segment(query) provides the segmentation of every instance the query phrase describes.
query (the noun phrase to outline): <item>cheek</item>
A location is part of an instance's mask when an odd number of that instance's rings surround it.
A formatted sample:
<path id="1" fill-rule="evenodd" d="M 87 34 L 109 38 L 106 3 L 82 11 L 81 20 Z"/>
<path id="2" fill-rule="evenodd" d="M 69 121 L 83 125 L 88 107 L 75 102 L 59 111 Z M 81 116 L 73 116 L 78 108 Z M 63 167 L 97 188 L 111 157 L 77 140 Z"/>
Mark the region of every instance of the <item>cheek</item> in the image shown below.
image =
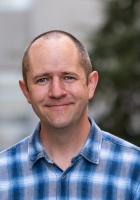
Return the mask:
<path id="1" fill-rule="evenodd" d="M 74 86 L 76 87 L 71 88 L 72 93 L 75 98 L 80 101 L 88 101 L 89 97 L 89 95 L 87 87 L 78 87 Z"/>
<path id="2" fill-rule="evenodd" d="M 31 102 L 39 102 L 43 100 L 45 96 L 48 96 L 44 93 L 46 92 L 40 88 L 32 88 L 30 91 L 30 98 Z"/>

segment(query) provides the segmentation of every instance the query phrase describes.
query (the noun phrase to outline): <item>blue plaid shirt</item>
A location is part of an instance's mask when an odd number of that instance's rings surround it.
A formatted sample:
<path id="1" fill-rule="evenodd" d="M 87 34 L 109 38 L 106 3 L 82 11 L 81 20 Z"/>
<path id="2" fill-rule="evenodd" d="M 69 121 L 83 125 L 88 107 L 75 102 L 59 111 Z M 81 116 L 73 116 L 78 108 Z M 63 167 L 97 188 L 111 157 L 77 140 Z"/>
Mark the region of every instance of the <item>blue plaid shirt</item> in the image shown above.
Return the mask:
<path id="1" fill-rule="evenodd" d="M 39 139 L 40 123 L 36 128 L 32 135 L 10 148 L 0 153 L 0 200 L 66 200 L 70 199 L 71 200 L 140 200 L 140 149 L 137 147 L 110 134 L 102 131 L 98 128 L 94 121 L 90 117 L 91 124 L 92 124 L 89 136 L 84 146 L 78 155 L 72 159 L 70 167 L 63 171 L 54 163 L 49 159 L 43 149 Z"/>

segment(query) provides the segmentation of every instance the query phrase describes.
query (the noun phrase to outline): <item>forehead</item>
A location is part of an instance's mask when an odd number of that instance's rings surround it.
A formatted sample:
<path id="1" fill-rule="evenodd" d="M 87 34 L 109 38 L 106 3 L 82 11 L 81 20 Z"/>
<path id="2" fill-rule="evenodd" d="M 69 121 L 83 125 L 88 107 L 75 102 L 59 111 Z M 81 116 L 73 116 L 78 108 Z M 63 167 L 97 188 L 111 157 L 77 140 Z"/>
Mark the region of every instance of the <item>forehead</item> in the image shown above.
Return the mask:
<path id="1" fill-rule="evenodd" d="M 72 40 L 69 38 L 64 36 L 60 38 L 54 38 L 48 39 L 44 38 L 40 38 L 33 43 L 30 48 L 29 53 L 29 58 L 30 66 L 34 63 L 35 65 L 35 62 L 41 62 L 39 63 L 46 62 L 59 62 L 59 63 L 63 61 L 64 63 L 64 61 L 68 63 L 69 62 L 78 62 L 79 64 L 79 55 L 78 50 L 76 46 Z"/>
<path id="2" fill-rule="evenodd" d="M 69 37 L 65 36 L 61 36 L 60 38 L 54 38 L 56 37 L 48 38 L 50 39 L 43 37 L 42 37 L 36 40 L 31 46 L 29 52 L 29 57 L 33 54 L 37 53 L 38 55 L 38 52 L 40 56 L 40 53 L 45 51 L 47 52 L 51 52 L 51 51 L 55 52 L 55 51 L 59 50 L 61 54 L 61 51 L 69 53 L 67 52 L 74 52 L 72 53 L 78 54 L 78 50 L 76 46 L 73 41 Z"/>
<path id="3" fill-rule="evenodd" d="M 52 72 L 53 68 L 55 71 L 57 67 L 58 70 L 60 70 L 65 67 L 65 69 L 78 70 L 81 70 L 78 68 L 83 68 L 80 64 L 79 59 L 79 55 L 78 50 L 76 46 L 72 40 L 69 38 L 64 36 L 60 38 L 50 38 L 52 39 L 41 38 L 37 39 L 32 45 L 29 51 L 29 65 L 30 63 L 29 71 L 32 70 L 38 71 L 42 69 L 43 70 L 49 70 L 49 68 Z"/>

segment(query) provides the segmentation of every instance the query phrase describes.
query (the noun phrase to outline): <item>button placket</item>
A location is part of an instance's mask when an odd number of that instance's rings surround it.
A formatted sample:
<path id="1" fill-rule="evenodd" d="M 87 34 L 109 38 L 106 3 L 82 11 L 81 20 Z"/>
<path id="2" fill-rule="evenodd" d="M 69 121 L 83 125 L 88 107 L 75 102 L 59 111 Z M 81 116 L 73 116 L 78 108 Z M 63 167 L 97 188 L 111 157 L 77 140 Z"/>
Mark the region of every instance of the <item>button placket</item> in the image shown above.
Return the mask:
<path id="1" fill-rule="evenodd" d="M 62 174 L 61 178 L 62 176 L 62 179 L 64 179 L 66 178 L 66 174 Z"/>

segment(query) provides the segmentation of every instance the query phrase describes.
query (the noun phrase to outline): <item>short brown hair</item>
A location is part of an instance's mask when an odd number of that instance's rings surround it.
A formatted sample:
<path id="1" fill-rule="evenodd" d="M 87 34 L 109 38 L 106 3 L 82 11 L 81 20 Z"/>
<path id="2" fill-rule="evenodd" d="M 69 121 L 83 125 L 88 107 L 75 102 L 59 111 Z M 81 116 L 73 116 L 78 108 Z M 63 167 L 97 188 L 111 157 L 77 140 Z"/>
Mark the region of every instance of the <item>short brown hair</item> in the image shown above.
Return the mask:
<path id="1" fill-rule="evenodd" d="M 70 38 L 74 43 L 76 46 L 78 50 L 79 56 L 79 61 L 81 65 L 84 69 L 86 77 L 88 78 L 89 75 L 92 71 L 92 67 L 90 59 L 87 51 L 82 43 L 72 35 L 69 33 L 64 31 L 58 30 L 54 30 L 46 32 L 42 34 L 41 34 L 32 40 L 32 41 L 27 47 L 24 53 L 22 61 L 22 73 L 24 81 L 27 88 L 27 73 L 29 69 L 29 52 L 30 48 L 34 42 L 38 39 L 42 37 L 49 40 L 49 39 L 54 38 L 58 39 L 62 37 L 62 36 L 66 36 Z"/>

